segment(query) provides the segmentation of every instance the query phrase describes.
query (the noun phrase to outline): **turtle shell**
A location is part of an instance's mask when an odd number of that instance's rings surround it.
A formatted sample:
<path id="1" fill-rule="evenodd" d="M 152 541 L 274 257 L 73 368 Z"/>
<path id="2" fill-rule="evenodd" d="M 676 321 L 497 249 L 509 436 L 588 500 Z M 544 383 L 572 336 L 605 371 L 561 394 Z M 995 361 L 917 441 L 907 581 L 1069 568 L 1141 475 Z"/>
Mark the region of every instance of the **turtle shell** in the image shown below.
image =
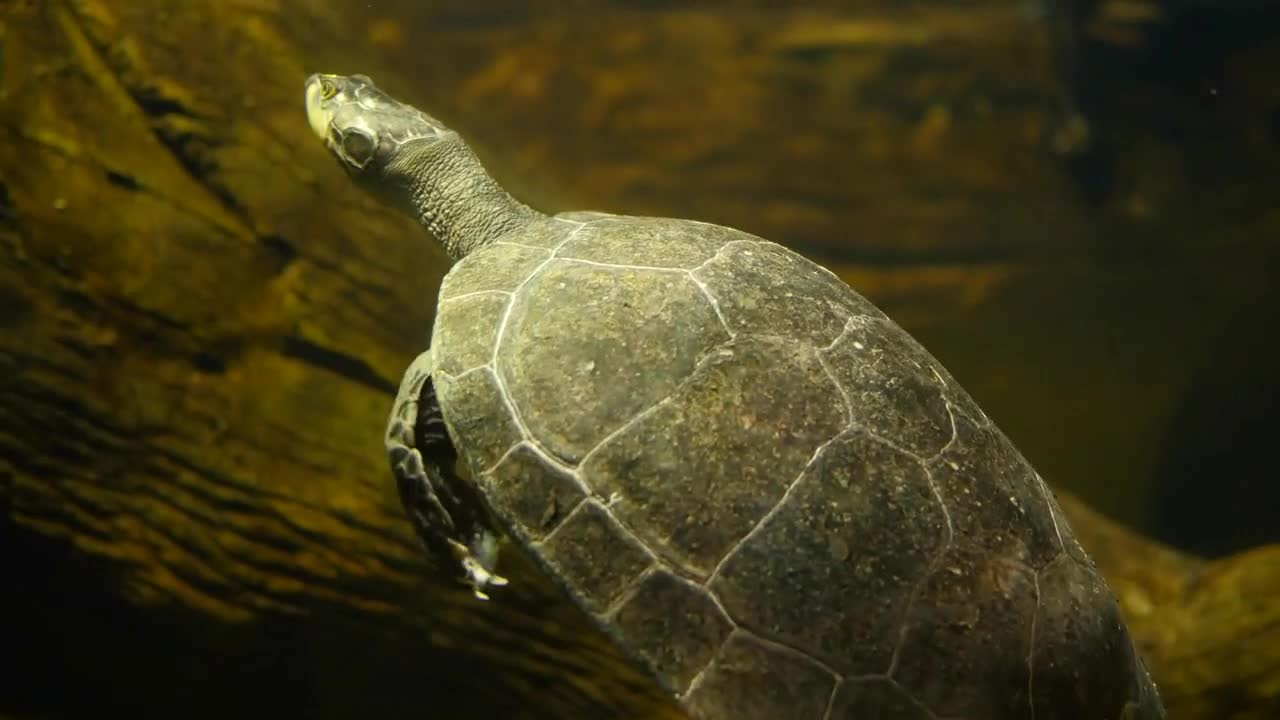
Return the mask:
<path id="1" fill-rule="evenodd" d="M 1161 706 L 1110 593 L 1037 473 L 938 362 L 895 323 L 827 270 L 778 245 L 730 228 L 683 220 L 582 214 L 549 217 L 464 258 L 444 278 L 432 340 L 435 387 L 451 437 L 502 527 L 697 718 L 1094 718 L 1162 717 Z"/>

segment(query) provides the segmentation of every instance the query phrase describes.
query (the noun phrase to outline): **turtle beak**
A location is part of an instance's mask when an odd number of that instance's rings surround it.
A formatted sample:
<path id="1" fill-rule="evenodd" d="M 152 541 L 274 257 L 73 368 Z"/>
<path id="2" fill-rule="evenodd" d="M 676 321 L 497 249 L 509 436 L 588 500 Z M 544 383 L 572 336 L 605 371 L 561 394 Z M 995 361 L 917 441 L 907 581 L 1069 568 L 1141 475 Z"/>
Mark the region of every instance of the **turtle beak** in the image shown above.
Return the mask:
<path id="1" fill-rule="evenodd" d="M 326 101 L 325 85 L 333 82 L 332 76 L 313 74 L 305 82 L 305 102 L 306 112 L 309 124 L 314 133 L 322 140 L 328 141 L 329 128 L 333 118 L 334 111 Z"/>

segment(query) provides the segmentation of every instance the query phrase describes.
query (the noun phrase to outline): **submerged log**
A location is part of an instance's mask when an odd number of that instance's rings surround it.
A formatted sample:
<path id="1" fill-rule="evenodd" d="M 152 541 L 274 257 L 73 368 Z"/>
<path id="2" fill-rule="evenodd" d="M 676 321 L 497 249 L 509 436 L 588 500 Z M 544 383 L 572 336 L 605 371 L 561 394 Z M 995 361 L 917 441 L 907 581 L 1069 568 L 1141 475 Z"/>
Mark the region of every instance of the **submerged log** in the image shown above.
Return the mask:
<path id="1" fill-rule="evenodd" d="M 1280 586 L 1280 545 L 1268 545 L 1211 562 L 1170 549 L 1109 520 L 1075 498 L 1059 493 L 1059 498 L 1083 545 L 1106 576 L 1158 684 L 1171 718 L 1270 718 L 1280 709 L 1280 608 L 1274 596 Z"/>
<path id="2" fill-rule="evenodd" d="M 0 552 L 16 573 L 3 598 L 4 633 L 28 662 L 0 691 L 0 712 L 53 718 L 112 708 L 139 717 L 439 715 L 465 717 L 664 717 L 673 715 L 554 592 L 528 577 L 502 602 L 484 604 L 434 579 L 403 522 L 379 447 L 382 424 L 398 374 L 426 339 L 444 258 L 410 225 L 352 189 L 304 126 L 300 81 L 311 70 L 363 69 L 390 87 L 440 99 L 438 112 L 478 138 L 480 151 L 517 192 L 548 209 L 577 206 L 694 216 L 743 226 L 807 251 L 875 261 L 836 268 L 913 327 L 960 297 L 979 308 L 997 287 L 1036 276 L 1026 257 L 1066 246 L 1088 220 L 1067 204 L 1051 158 L 1033 153 L 1058 103 L 1035 27 L 1005 10 L 868 9 L 857 17 L 835 7 L 785 14 L 760 10 L 647 11 L 645 27 L 624 7 L 516 19 L 496 0 L 451 17 L 404 2 L 411 26 L 361 14 L 366 2 L 172 3 L 12 2 L 0 9 L 0 503 Z M 1209 563 L 1164 548 L 1074 504 L 1076 530 L 1115 588 L 1176 718 L 1265 717 L 1276 709 L 1280 612 L 1276 547 Z M 767 110 L 783 102 L 814 122 L 789 132 Z M 716 97 L 694 104 L 687 98 L 710 87 Z M 1035 217 L 1046 212 L 1061 221 L 1044 229 Z"/>

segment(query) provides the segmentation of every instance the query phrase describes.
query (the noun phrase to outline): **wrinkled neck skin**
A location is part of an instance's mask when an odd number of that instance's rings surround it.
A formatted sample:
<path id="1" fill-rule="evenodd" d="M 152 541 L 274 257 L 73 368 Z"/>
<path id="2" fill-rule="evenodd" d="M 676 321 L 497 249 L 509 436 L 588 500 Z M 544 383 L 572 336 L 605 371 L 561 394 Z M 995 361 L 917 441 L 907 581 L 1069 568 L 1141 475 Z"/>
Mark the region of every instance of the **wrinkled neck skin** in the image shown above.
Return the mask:
<path id="1" fill-rule="evenodd" d="M 545 218 L 543 214 L 514 199 L 485 171 L 477 157 L 461 138 L 454 136 L 447 139 L 405 145 L 389 170 L 402 177 L 411 178 L 402 200 L 408 204 L 407 210 L 440 241 L 449 257 L 456 262 L 513 230 Z"/>

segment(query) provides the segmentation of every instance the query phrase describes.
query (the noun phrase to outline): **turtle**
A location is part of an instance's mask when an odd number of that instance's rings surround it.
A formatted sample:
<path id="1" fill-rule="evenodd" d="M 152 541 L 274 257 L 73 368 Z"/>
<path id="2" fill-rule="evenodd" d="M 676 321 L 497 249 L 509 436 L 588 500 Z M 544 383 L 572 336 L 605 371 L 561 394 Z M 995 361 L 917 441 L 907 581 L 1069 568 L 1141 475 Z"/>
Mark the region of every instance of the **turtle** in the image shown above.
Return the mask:
<path id="1" fill-rule="evenodd" d="M 492 177 L 465 139 L 434 116 L 385 92 L 366 75 L 314 74 L 304 82 L 308 123 L 354 184 L 417 221 L 440 245 L 451 263 L 438 288 L 429 343 L 404 372 L 385 427 L 385 450 L 409 522 L 439 569 L 482 600 L 501 601 L 503 556 L 524 553 L 692 719 L 866 719 L 1163 719 L 1164 706 L 1111 590 L 1079 542 L 1046 481 L 941 363 L 890 317 L 824 266 L 779 243 L 737 228 L 689 219 L 583 211 L 543 212 L 516 198 Z"/>

